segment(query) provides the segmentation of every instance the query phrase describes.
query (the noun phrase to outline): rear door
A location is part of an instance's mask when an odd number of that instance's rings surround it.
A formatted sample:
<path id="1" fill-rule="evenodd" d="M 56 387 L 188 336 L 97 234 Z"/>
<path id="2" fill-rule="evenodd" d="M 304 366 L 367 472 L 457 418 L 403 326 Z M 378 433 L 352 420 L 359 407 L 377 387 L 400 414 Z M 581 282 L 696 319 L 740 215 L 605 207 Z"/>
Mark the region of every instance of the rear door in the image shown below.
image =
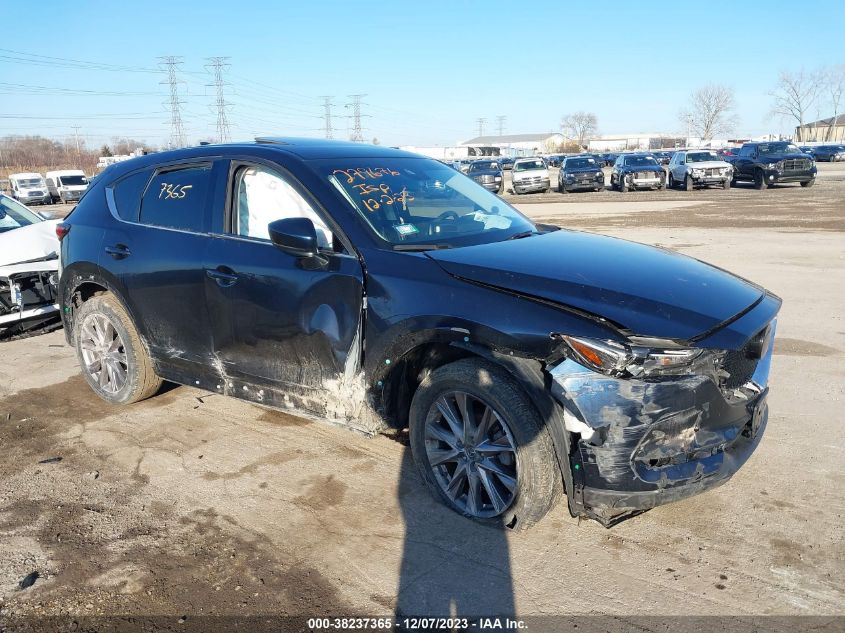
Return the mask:
<path id="1" fill-rule="evenodd" d="M 214 233 L 206 253 L 204 282 L 215 355 L 226 378 L 302 394 L 321 394 L 327 382 L 359 368 L 363 294 L 363 274 L 360 262 L 346 239 L 315 198 L 280 164 L 232 160 L 228 173 L 226 203 L 215 208 Z M 304 259 L 280 250 L 270 242 L 267 227 L 270 222 L 287 217 L 309 217 L 315 224 L 322 249 L 319 258 Z M 232 382 L 226 385 L 241 397 L 250 397 Z"/>
<path id="2" fill-rule="evenodd" d="M 126 176 L 107 192 L 109 203 L 120 222 L 113 223 L 106 229 L 100 258 L 101 266 L 118 277 L 136 324 L 164 376 L 180 382 L 193 384 L 213 367 L 210 323 L 206 310 L 203 263 L 210 222 L 210 211 L 221 162 L 204 159 L 147 169 Z"/>

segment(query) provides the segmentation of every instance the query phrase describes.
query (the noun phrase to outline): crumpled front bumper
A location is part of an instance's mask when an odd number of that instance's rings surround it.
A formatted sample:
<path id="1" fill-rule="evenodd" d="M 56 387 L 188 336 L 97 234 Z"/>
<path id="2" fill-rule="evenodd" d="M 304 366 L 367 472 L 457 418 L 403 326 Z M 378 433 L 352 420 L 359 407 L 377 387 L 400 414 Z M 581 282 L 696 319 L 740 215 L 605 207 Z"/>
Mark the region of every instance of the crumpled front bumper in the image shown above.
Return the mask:
<path id="1" fill-rule="evenodd" d="M 599 374 L 568 358 L 552 370 L 552 393 L 564 409 L 564 420 L 567 430 L 579 436 L 569 456 L 577 500 L 590 515 L 607 525 L 637 512 L 697 494 L 727 481 L 748 459 L 760 441 L 767 422 L 766 386 L 772 352 L 771 348 L 759 362 L 751 382 L 739 389 L 724 391 L 710 377 L 697 375 L 672 377 L 659 380 L 619 379 Z"/>

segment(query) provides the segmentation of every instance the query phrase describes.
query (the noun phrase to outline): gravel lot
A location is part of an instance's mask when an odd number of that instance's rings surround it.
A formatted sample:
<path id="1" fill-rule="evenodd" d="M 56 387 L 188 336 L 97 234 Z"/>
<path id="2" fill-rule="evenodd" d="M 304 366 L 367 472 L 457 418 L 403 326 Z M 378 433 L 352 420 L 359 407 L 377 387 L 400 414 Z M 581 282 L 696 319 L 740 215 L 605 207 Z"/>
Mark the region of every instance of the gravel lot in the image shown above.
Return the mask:
<path id="1" fill-rule="evenodd" d="M 455 516 L 428 496 L 404 445 L 384 436 L 369 440 L 346 430 L 266 410 L 187 387 L 174 387 L 147 402 L 116 409 L 95 398 L 82 379 L 61 331 L 0 346 L 0 614 L 162 615 L 176 628 L 179 616 L 277 614 L 316 616 L 343 614 L 484 614 L 515 610 L 522 616 L 568 614 L 845 615 L 845 545 L 843 541 L 845 420 L 845 167 L 825 164 L 813 189 L 791 185 L 760 192 L 744 186 L 727 191 L 600 193 L 505 196 L 535 219 L 668 247 L 706 260 L 762 284 L 783 298 L 771 380 L 769 427 L 758 451 L 730 482 L 714 491 L 651 511 L 607 530 L 594 522 L 576 522 L 561 505 L 529 532 L 513 534 L 484 528 Z M 20 591 L 18 583 L 34 570 L 40 575 L 33 586 Z M 45 208 L 64 216 L 66 207 Z"/>

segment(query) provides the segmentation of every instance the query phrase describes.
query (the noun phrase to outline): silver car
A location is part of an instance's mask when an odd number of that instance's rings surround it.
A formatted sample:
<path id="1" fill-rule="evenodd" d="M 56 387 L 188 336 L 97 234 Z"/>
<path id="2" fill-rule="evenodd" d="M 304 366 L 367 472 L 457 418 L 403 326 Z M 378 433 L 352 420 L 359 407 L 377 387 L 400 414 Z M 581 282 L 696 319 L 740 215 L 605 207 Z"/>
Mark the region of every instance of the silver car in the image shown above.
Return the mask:
<path id="1" fill-rule="evenodd" d="M 538 157 L 532 157 L 530 158 L 521 158 L 514 161 L 512 172 L 512 182 L 514 193 L 519 194 L 535 192 L 547 193 L 550 188 L 550 177 L 548 168 L 544 160 Z"/>
<path id="2" fill-rule="evenodd" d="M 696 187 L 711 185 L 719 185 L 726 189 L 730 188 L 732 182 L 733 168 L 729 163 L 721 159 L 715 151 L 709 150 L 681 150 L 675 152 L 668 166 L 670 188 L 680 187 L 688 191 L 692 190 Z"/>

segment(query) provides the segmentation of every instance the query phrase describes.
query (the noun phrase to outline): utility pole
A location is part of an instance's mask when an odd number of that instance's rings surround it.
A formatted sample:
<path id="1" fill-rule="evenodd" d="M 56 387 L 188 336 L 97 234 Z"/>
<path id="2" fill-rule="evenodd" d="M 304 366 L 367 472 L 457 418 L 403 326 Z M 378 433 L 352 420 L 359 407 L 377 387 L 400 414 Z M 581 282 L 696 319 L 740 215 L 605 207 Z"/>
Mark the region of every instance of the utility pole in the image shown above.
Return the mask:
<path id="1" fill-rule="evenodd" d="M 324 123 L 325 139 L 333 139 L 333 130 L 331 117 L 332 97 L 330 96 L 322 96 L 324 103 Z"/>
<path id="2" fill-rule="evenodd" d="M 484 127 L 486 123 L 486 118 L 480 117 L 476 119 L 478 135 L 480 137 L 484 135 Z"/>
<path id="3" fill-rule="evenodd" d="M 181 57 L 173 56 L 164 56 L 158 58 L 167 71 L 168 75 L 168 79 L 160 83 L 169 85 L 169 102 L 165 102 L 166 108 L 169 104 L 170 115 L 171 139 L 170 141 L 171 147 L 180 148 L 185 146 L 185 136 L 182 124 L 180 108 L 181 104 L 178 93 L 178 87 L 179 81 L 176 74 L 178 66 L 183 63 Z"/>
<path id="4" fill-rule="evenodd" d="M 74 131 L 75 141 L 77 153 L 77 159 L 81 162 L 81 154 L 79 140 L 79 132 L 80 126 L 76 125 L 71 126 Z"/>
<path id="5" fill-rule="evenodd" d="M 505 128 L 505 124 L 507 119 L 507 117 L 503 115 L 499 115 L 496 117 L 498 129 L 498 136 L 502 136 Z"/>
<path id="6" fill-rule="evenodd" d="M 364 142 L 361 121 L 361 98 L 367 95 L 364 94 L 347 95 L 352 99 L 352 103 L 347 105 L 347 107 L 352 107 L 353 112 L 352 116 L 353 120 L 353 129 L 350 138 L 351 141 L 358 142 Z"/>
<path id="7" fill-rule="evenodd" d="M 209 62 L 206 68 L 210 68 L 214 78 L 213 85 L 215 89 L 215 104 L 217 112 L 217 118 L 216 125 L 218 142 L 222 143 L 230 141 L 230 128 L 226 113 L 226 109 L 228 105 L 224 97 L 224 90 L 223 71 L 231 65 L 228 63 L 229 57 L 211 57 L 206 59 Z"/>

